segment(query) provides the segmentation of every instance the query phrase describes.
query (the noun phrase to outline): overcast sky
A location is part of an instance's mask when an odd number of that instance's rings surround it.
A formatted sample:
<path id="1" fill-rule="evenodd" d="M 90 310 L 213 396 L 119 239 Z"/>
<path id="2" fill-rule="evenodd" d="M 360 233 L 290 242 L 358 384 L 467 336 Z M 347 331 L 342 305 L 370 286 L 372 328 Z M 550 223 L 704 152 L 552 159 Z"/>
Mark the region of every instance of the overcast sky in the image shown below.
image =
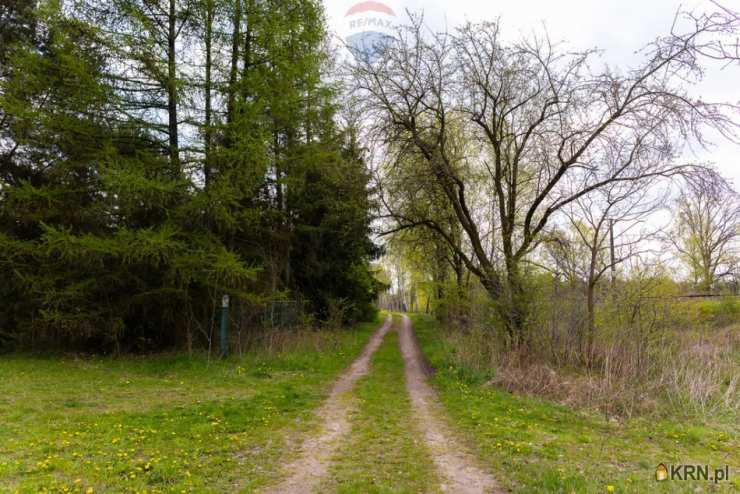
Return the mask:
<path id="1" fill-rule="evenodd" d="M 668 33 L 678 8 L 701 11 L 713 9 L 709 0 L 689 0 L 682 2 L 674 0 L 493 0 L 379 0 L 395 11 L 399 20 L 405 17 L 404 10 L 424 11 L 427 22 L 437 29 L 451 29 L 467 20 L 474 21 L 500 19 L 504 36 L 510 38 L 542 30 L 544 25 L 553 40 L 566 42 L 571 48 L 578 49 L 597 47 L 604 50 L 603 60 L 611 66 L 626 68 L 639 62 L 641 56 L 634 52 L 657 36 Z M 707 101 L 721 101 L 740 102 L 740 65 L 721 70 L 717 67 L 710 70 L 704 82 L 692 90 Z M 740 146 L 715 138 L 716 146 L 708 152 L 692 158 L 715 162 L 718 168 L 740 188 Z M 348 9 L 363 0 L 324 0 L 332 30 L 346 36 L 346 15 Z M 725 5 L 740 9 L 740 0 L 723 0 Z"/>

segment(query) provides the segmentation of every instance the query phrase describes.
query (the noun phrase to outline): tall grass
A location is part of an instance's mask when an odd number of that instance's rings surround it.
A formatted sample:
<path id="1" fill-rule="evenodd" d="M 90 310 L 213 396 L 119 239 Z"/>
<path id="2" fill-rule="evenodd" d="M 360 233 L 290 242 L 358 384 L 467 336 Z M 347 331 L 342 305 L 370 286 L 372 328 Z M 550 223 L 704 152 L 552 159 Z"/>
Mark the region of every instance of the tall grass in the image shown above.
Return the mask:
<path id="1" fill-rule="evenodd" d="M 450 357 L 457 366 L 477 375 L 489 375 L 491 384 L 513 392 L 542 396 L 574 407 L 598 410 L 611 418 L 650 414 L 692 417 L 714 415 L 740 416 L 740 304 L 736 299 L 690 300 L 655 296 L 654 286 L 635 283 L 601 295 L 591 358 L 585 364 L 578 338 L 586 318 L 583 299 L 575 289 L 542 290 L 537 296 L 529 331 L 529 345 L 516 351 L 507 350 L 496 336 L 496 321 L 492 311 L 478 310 L 467 325 L 450 321 L 445 335 Z"/>
<path id="2" fill-rule="evenodd" d="M 329 352 L 339 349 L 342 344 L 342 333 L 346 333 L 348 329 L 323 329 L 319 331 L 314 328 L 301 326 L 299 327 L 266 329 L 245 334 L 241 336 L 237 346 L 237 352 L 259 351 L 268 355 L 276 355 L 289 352 L 309 349 L 318 352 Z"/>

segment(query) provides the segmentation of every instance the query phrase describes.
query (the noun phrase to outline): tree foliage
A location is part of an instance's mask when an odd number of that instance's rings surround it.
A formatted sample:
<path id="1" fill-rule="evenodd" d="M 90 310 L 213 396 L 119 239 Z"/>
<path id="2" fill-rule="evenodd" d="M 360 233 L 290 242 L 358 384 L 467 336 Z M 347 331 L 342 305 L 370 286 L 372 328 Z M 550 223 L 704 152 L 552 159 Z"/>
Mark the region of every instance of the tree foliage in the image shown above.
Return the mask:
<path id="1" fill-rule="evenodd" d="M 352 308 L 347 318 L 369 315 L 376 288 L 368 266 L 377 249 L 370 240 L 372 205 L 363 152 L 350 130 L 337 125 L 338 92 L 326 79 L 327 59 L 323 11 L 318 1 L 205 0 L 201 2 L 118 0 L 111 2 L 92 0 L 65 7 L 53 0 L 34 5 L 18 1 L 2 7 L 0 74 L 0 267 L 4 281 L 0 290 L 5 301 L 0 311 L 0 344 L 29 345 L 45 342 L 96 349 L 135 350 L 177 345 L 212 331 L 216 303 L 224 292 L 245 304 L 286 297 L 307 300 L 309 309 L 322 317 L 333 300 L 342 300 Z"/>
<path id="2" fill-rule="evenodd" d="M 670 240 L 689 272 L 695 287 L 700 291 L 708 292 L 722 279 L 736 274 L 738 260 L 737 241 L 740 236 L 740 200 L 735 192 L 723 183 L 713 183 L 699 182 L 688 184 L 676 201 L 677 215 Z"/>

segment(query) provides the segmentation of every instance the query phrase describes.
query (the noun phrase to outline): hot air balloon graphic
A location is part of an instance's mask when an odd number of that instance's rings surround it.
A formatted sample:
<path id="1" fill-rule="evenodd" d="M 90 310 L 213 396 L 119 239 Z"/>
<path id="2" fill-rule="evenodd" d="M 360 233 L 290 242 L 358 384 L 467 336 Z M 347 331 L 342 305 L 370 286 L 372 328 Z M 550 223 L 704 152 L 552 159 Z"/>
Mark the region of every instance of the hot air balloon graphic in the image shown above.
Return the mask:
<path id="1" fill-rule="evenodd" d="M 384 47 L 392 40 L 397 26 L 396 13 L 388 4 L 378 1 L 361 1 L 350 6 L 343 17 L 347 30 L 346 42 L 355 56 L 376 58 L 381 54 Z"/>

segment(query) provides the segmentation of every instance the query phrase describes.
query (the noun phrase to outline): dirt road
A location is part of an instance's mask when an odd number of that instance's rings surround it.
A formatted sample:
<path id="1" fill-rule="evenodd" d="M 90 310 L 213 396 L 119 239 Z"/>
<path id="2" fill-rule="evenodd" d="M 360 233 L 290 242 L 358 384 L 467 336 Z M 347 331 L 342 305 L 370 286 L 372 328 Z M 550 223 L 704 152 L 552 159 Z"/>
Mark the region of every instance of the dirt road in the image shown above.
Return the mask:
<path id="1" fill-rule="evenodd" d="M 302 445 L 298 458 L 283 469 L 289 475 L 281 482 L 265 491 L 269 494 L 309 494 L 314 492 L 327 473 L 331 457 L 340 445 L 342 439 L 350 430 L 349 417 L 354 405 L 349 394 L 357 380 L 368 373 L 372 356 L 382 343 L 384 337 L 391 327 L 392 321 L 390 315 L 380 328 L 373 334 L 360 355 L 337 381 L 325 403 L 316 412 L 321 422 L 321 431 L 317 436 L 308 438 Z"/>
<path id="2" fill-rule="evenodd" d="M 498 493 L 503 491 L 499 489 L 493 477 L 478 466 L 476 458 L 457 439 L 443 418 L 443 411 L 435 393 L 427 381 L 427 368 L 408 317 L 404 314 L 400 332 L 400 345 L 405 364 L 407 390 L 410 395 L 416 418 L 417 427 L 424 438 L 440 475 L 446 481 L 441 487 L 444 492 L 459 494 Z"/>
<path id="3" fill-rule="evenodd" d="M 356 406 L 351 393 L 356 382 L 370 371 L 371 358 L 381 344 L 385 336 L 392 328 L 399 332 L 399 344 L 404 363 L 406 388 L 412 403 L 415 433 L 421 437 L 432 458 L 443 484 L 438 487 L 444 492 L 459 494 L 496 494 L 506 492 L 499 488 L 494 478 L 479 466 L 477 458 L 460 442 L 444 417 L 444 410 L 431 386 L 427 381 L 427 367 L 413 331 L 410 319 L 405 315 L 393 325 L 390 318 L 374 333 L 361 354 L 335 384 L 328 399 L 316 412 L 322 424 L 319 434 L 305 440 L 296 459 L 284 467 L 286 478 L 276 485 L 265 491 L 269 494 L 307 494 L 315 492 L 329 472 L 331 460 L 352 431 L 350 417 Z"/>

